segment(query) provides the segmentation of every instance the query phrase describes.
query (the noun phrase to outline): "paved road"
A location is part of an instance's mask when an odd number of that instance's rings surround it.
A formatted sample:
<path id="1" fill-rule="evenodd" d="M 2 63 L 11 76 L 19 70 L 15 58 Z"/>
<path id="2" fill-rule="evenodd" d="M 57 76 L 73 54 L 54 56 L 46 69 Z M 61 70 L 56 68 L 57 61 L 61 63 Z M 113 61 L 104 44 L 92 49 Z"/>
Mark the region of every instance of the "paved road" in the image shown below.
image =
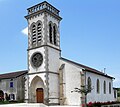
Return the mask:
<path id="1" fill-rule="evenodd" d="M 20 103 L 18 104 L 8 104 L 0 105 L 0 107 L 49 107 L 43 104 L 33 103 L 31 103 L 27 104 L 29 103 Z M 79 106 L 49 106 L 52 107 L 81 107 Z"/>
<path id="2" fill-rule="evenodd" d="M 35 104 L 37 103 L 33 104 L 21 103 L 17 104 L 8 104 L 0 105 L 0 107 L 48 107 L 42 104 L 37 104 L 39 103 Z"/>

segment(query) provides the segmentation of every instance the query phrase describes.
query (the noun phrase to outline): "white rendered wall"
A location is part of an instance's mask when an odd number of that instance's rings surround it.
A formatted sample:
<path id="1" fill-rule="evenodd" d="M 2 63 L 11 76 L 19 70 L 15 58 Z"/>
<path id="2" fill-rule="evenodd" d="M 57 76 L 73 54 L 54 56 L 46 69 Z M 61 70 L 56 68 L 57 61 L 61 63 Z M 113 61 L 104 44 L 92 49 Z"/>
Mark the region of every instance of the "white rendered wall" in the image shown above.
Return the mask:
<path id="1" fill-rule="evenodd" d="M 98 102 L 102 102 L 113 101 L 116 100 L 114 98 L 113 83 L 112 79 L 111 79 L 107 77 L 96 74 L 90 72 L 86 72 L 86 81 L 87 83 L 87 78 L 90 77 L 91 79 L 93 90 L 92 89 L 91 94 L 90 92 L 87 96 L 87 102 L 96 102 L 94 101 Z M 100 82 L 100 93 L 97 93 L 96 82 L 98 78 Z M 105 80 L 106 82 L 106 94 L 104 94 L 103 84 Z M 111 94 L 109 94 L 109 81 L 111 84 Z"/>
<path id="2" fill-rule="evenodd" d="M 45 50 L 44 47 L 40 47 L 42 48 L 37 48 L 29 51 L 28 54 L 28 59 L 29 63 L 28 61 L 29 65 L 29 73 L 33 73 L 43 71 L 47 70 L 45 68 L 45 53 L 44 55 Z M 42 65 L 38 68 L 34 68 L 31 64 L 31 58 L 34 53 L 37 53 L 35 52 L 40 52 L 43 56 L 43 61 Z"/>
<path id="3" fill-rule="evenodd" d="M 19 81 L 19 78 L 13 78 L 13 80 L 11 81 L 11 79 L 4 79 L 0 81 L 0 91 L 1 89 L 4 93 L 4 97 L 5 97 L 5 93 L 7 93 L 9 95 L 10 94 L 14 94 L 15 96 L 15 100 L 19 100 L 16 98 L 18 97 L 17 92 L 18 88 L 17 90 L 18 86 L 17 88 L 17 81 Z M 12 82 L 13 82 L 13 87 L 10 87 L 10 82 Z M 21 82 L 21 81 L 20 80 L 20 82 Z"/>
<path id="4" fill-rule="evenodd" d="M 59 85 L 58 78 L 58 74 L 49 73 L 49 96 L 50 100 L 49 98 L 50 102 L 50 103 L 54 103 L 58 104 L 59 102 Z"/>
<path id="5" fill-rule="evenodd" d="M 58 73 L 59 69 L 60 62 L 59 57 L 60 59 L 60 51 L 56 50 L 52 48 L 49 48 L 48 46 L 48 69 L 49 71 Z"/>
<path id="6" fill-rule="evenodd" d="M 47 17 L 47 29 L 46 33 L 47 31 L 47 37 L 48 35 L 47 40 L 47 45 L 49 45 L 47 48 L 48 64 L 48 69 L 49 73 L 48 77 L 49 87 L 49 100 L 50 102 L 48 103 L 53 104 L 51 103 L 55 104 L 59 104 L 59 81 L 58 74 L 60 63 L 60 59 L 59 61 L 60 56 L 60 52 L 59 48 L 60 50 L 59 43 L 59 20 L 58 20 L 51 15 L 47 14 L 46 13 Z M 49 43 L 49 22 L 52 22 L 53 26 L 55 23 L 57 27 L 57 39 L 56 37 L 57 41 L 57 45 L 56 45 Z"/>
<path id="7" fill-rule="evenodd" d="M 65 105 L 81 105 L 81 98 L 80 100 L 81 94 L 79 94 L 76 92 L 71 93 L 72 90 L 73 92 L 74 88 L 80 88 L 81 84 L 81 78 L 80 71 L 82 71 L 82 69 L 77 66 L 71 64 L 67 62 L 61 60 L 61 64 L 65 64 L 64 73 L 63 75 L 65 75 L 65 79 L 64 77 L 65 80 L 62 80 L 65 82 L 65 86 L 64 93 L 66 100 L 65 101 Z"/>
<path id="8" fill-rule="evenodd" d="M 60 51 L 52 48 L 51 47 L 47 47 L 48 51 L 48 68 L 49 74 L 48 75 L 49 89 L 49 98 L 50 102 L 49 103 L 59 104 L 59 81 L 58 74 L 60 62 L 59 57 L 60 59 Z"/>

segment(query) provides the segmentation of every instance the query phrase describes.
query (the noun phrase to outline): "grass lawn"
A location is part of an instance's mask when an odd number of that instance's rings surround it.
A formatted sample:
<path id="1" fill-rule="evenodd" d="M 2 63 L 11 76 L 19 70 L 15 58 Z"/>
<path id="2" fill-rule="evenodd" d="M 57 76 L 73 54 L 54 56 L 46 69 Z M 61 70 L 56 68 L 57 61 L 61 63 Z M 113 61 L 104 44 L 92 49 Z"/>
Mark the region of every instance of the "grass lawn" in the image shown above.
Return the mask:
<path id="1" fill-rule="evenodd" d="M 21 102 L 13 101 L 0 101 L 0 104 L 10 104 L 19 103 Z"/>

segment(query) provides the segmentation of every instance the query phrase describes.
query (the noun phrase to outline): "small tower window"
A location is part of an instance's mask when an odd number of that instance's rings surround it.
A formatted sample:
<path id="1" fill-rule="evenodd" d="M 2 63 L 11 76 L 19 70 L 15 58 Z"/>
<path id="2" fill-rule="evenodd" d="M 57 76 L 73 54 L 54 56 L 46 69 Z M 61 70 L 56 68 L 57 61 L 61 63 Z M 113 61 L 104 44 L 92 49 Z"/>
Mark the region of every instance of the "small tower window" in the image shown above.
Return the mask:
<path id="1" fill-rule="evenodd" d="M 32 44 L 36 44 L 36 26 L 34 24 L 32 27 Z"/>
<path id="2" fill-rule="evenodd" d="M 89 76 L 87 80 L 88 89 L 91 93 L 91 87 L 92 89 L 91 84 L 91 78 Z"/>
<path id="3" fill-rule="evenodd" d="M 57 41 L 57 37 L 55 36 L 57 36 L 56 33 L 57 35 L 56 28 L 57 27 L 53 26 L 53 32 L 54 42 L 55 46 L 57 43 L 56 39 Z"/>
<path id="4" fill-rule="evenodd" d="M 97 93 L 100 93 L 100 83 L 98 78 L 97 81 L 96 85 L 97 91 Z"/>
<path id="5" fill-rule="evenodd" d="M 49 38 L 51 44 L 52 42 L 52 26 L 50 22 L 49 27 Z"/>
<path id="6" fill-rule="evenodd" d="M 42 24 L 40 23 L 38 23 L 37 28 L 37 39 L 38 43 L 40 43 L 42 38 Z"/>

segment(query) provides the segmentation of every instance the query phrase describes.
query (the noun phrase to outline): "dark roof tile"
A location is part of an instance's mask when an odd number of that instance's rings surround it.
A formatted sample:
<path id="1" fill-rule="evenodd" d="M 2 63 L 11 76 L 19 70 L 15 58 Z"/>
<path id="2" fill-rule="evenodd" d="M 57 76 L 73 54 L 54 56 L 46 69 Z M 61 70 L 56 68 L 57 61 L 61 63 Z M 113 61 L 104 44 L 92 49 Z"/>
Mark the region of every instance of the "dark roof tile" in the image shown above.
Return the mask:
<path id="1" fill-rule="evenodd" d="M 29 72 L 26 70 L 23 71 L 13 72 L 10 73 L 0 74 L 0 80 L 3 79 L 9 79 L 18 77 L 27 73 Z"/>
<path id="2" fill-rule="evenodd" d="M 61 59 L 74 64 L 83 68 L 87 71 L 101 75 L 106 77 L 114 79 L 114 78 L 104 73 L 90 67 L 86 66 L 82 64 L 77 63 L 73 61 L 66 59 L 61 57 L 60 59 Z"/>

